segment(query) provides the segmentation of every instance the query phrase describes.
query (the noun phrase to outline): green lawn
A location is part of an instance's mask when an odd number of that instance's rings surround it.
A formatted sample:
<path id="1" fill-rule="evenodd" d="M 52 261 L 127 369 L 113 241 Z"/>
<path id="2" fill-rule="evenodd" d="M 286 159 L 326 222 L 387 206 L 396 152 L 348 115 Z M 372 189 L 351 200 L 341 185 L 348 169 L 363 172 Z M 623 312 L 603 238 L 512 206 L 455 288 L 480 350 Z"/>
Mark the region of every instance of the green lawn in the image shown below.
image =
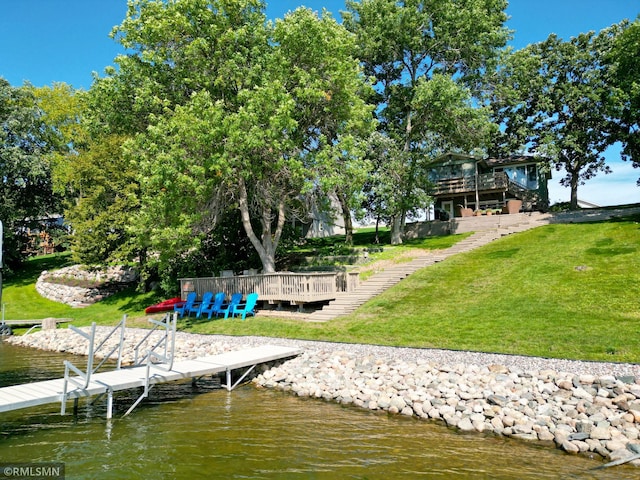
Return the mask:
<path id="1" fill-rule="evenodd" d="M 640 362 L 640 216 L 617 221 L 580 224 L 556 224 L 505 237 L 466 254 L 460 254 L 420 271 L 371 301 L 351 315 L 321 324 L 262 316 L 241 321 L 182 322 L 181 329 L 193 332 L 284 337 L 403 346 L 430 347 L 604 361 Z M 34 304 L 30 314 L 20 318 L 40 318 L 44 316 L 70 316 L 78 319 L 78 324 L 94 321 L 115 324 L 124 312 L 140 318 L 143 306 L 153 303 L 150 296 L 139 296 L 130 291 L 86 309 L 76 310 L 32 298 L 36 294 L 25 280 L 21 285 L 6 285 L 4 299 L 8 312 L 14 312 L 12 304 L 19 290 L 30 289 L 19 301 Z M 450 242 L 463 237 L 455 236 L 432 241 Z M 419 248 L 430 248 L 423 242 L 418 242 Z"/>

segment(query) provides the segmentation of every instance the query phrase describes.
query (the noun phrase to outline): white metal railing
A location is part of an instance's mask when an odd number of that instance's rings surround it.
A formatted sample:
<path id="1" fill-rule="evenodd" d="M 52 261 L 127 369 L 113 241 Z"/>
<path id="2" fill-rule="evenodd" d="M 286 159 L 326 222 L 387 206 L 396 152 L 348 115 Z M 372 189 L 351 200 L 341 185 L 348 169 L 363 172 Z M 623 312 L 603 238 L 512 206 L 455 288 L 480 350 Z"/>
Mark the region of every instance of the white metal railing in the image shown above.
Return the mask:
<path id="1" fill-rule="evenodd" d="M 91 376 L 109 360 L 114 353 L 118 350 L 118 354 L 116 360 L 116 369 L 120 369 L 121 365 L 126 319 L 126 314 L 122 319 L 100 343 L 96 348 L 95 343 L 96 322 L 93 322 L 88 333 L 70 324 L 69 328 L 88 340 L 88 348 L 86 370 L 84 371 L 74 365 L 71 361 L 65 360 L 64 363 L 65 368 L 63 388 L 63 392 L 61 396 L 61 414 L 64 415 L 66 411 L 66 402 L 68 398 L 69 392 L 68 388 L 70 383 L 78 389 L 86 389 L 89 385 L 91 381 Z M 109 352 L 104 355 L 102 360 L 94 367 L 95 356 L 100 349 L 107 344 L 107 342 L 116 332 L 120 333 L 119 341 Z M 78 399 L 76 396 L 74 408 L 77 408 L 77 403 Z M 111 403 L 111 394 L 108 399 Z M 71 376 L 73 372 L 77 377 Z"/>
<path id="2" fill-rule="evenodd" d="M 140 402 L 147 397 L 152 386 L 150 382 L 152 368 L 168 371 L 172 370 L 174 358 L 177 317 L 177 312 L 167 313 L 161 322 L 150 318 L 149 322 L 155 325 L 150 331 L 135 347 L 134 362 L 135 365 L 141 365 L 144 361 L 146 364 L 145 383 L 143 392 L 139 397 L 123 415 L 126 416 L 133 411 Z M 164 329 L 164 332 L 160 339 L 151 347 L 143 357 L 139 358 L 139 351 L 153 333 L 160 329 Z M 164 351 L 161 353 L 158 352 L 159 349 Z"/>
<path id="3" fill-rule="evenodd" d="M 168 340 L 171 335 L 171 342 L 175 342 L 175 324 L 172 325 L 172 317 L 177 316 L 175 312 L 166 313 L 162 320 L 149 319 L 149 322 L 154 325 L 142 339 L 138 342 L 134 348 L 134 357 L 133 366 L 139 366 L 145 363 L 150 353 L 155 351 L 157 356 L 157 349 L 162 348 L 164 349 L 163 357 L 173 359 L 173 349 L 169 356 L 169 344 Z M 160 329 L 164 329 L 163 335 L 151 347 L 146 349 L 146 354 L 141 357 L 140 354 L 141 349 L 145 348 L 147 343 L 154 333 Z"/>
<path id="4" fill-rule="evenodd" d="M 7 335 L 11 335 L 11 329 L 5 322 L 5 305 L 6 304 L 2 303 L 1 308 L 0 331 L 0 336 Z M 0 279 L 0 298 L 1 296 L 1 291 L 2 285 Z M 0 253 L 0 258 L 1 256 L 1 251 Z M 0 224 L 1 226 L 1 221 Z M 0 241 L 1 243 L 1 238 Z"/>

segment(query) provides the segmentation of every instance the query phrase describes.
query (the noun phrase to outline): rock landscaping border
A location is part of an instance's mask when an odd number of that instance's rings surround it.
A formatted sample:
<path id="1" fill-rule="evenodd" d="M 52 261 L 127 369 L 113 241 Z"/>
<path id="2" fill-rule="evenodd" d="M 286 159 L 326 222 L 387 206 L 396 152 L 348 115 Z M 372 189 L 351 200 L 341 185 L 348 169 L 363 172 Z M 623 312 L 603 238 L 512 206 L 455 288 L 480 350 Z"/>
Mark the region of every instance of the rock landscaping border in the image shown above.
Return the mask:
<path id="1" fill-rule="evenodd" d="M 43 271 L 37 280 L 35 288 L 40 295 L 53 301 L 66 304 L 75 307 L 87 306 L 110 296 L 135 282 L 139 276 L 134 268 L 119 266 L 109 267 L 105 269 L 93 270 L 81 265 L 73 265 L 53 271 Z"/>
<path id="2" fill-rule="evenodd" d="M 357 344 L 345 344 L 259 337 L 238 337 L 179 333 L 176 339 L 176 359 L 187 359 L 270 343 L 303 348 L 303 354 L 288 361 L 262 365 L 251 379 L 258 387 L 279 389 L 301 396 L 321 399 L 378 411 L 438 421 L 463 431 L 489 432 L 523 440 L 544 442 L 570 453 L 597 454 L 617 464 L 633 459 L 630 463 L 640 466 L 640 365 L 577 361 L 430 349 L 399 348 Z M 82 354 L 86 353 L 86 342 L 67 328 L 7 339 L 12 343 L 36 348 Z M 131 349 L 147 331 L 143 329 L 127 329 L 125 355 L 131 355 Z M 111 331 L 106 327 L 98 327 L 98 336 Z"/>

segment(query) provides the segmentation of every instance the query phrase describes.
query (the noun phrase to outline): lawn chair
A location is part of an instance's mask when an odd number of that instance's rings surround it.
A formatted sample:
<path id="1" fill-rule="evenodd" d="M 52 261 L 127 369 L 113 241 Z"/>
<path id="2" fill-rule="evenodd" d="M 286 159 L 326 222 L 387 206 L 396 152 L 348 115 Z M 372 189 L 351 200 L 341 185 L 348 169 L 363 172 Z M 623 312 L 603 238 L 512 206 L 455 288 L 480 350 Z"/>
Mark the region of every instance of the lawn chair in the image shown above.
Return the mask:
<path id="1" fill-rule="evenodd" d="M 196 318 L 200 318 L 203 310 L 208 309 L 211 304 L 213 300 L 214 296 L 212 292 L 206 292 L 203 294 L 202 301 L 198 304 L 194 304 L 192 309 L 189 313 L 189 315 L 192 313 L 196 313 Z"/>
<path id="2" fill-rule="evenodd" d="M 255 317 L 255 307 L 257 303 L 258 297 L 258 293 L 250 293 L 247 297 L 246 302 L 235 305 L 231 312 L 231 316 L 241 315 L 242 320 L 245 320 L 247 314 L 254 315 Z"/>
<path id="3" fill-rule="evenodd" d="M 225 308 L 223 305 L 225 298 L 225 292 L 219 292 L 215 294 L 212 302 L 207 306 L 203 308 L 201 307 L 199 314 L 201 316 L 207 314 L 210 320 L 213 314 L 218 315 L 224 314 Z"/>
<path id="4" fill-rule="evenodd" d="M 232 312 L 236 305 L 237 305 L 242 301 L 242 297 L 243 297 L 242 293 L 234 293 L 231 297 L 230 301 L 226 304 L 223 305 L 222 310 L 224 313 L 224 317 L 226 320 L 231 312 Z"/>
<path id="5" fill-rule="evenodd" d="M 178 313 L 181 319 L 187 312 L 188 316 L 197 298 L 197 292 L 190 292 L 187 296 L 186 301 L 182 302 L 179 302 L 174 305 L 174 311 Z"/>

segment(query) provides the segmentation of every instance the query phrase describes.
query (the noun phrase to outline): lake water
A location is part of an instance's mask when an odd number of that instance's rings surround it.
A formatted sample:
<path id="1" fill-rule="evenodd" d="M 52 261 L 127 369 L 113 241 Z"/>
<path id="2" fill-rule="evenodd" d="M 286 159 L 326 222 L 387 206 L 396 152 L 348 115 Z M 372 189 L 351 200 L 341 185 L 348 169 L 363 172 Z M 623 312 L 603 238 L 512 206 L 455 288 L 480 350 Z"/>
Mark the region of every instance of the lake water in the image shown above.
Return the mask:
<path id="1" fill-rule="evenodd" d="M 189 383 L 158 386 L 151 391 L 151 396 L 126 417 L 121 416 L 135 400 L 135 394 L 116 394 L 114 420 L 106 421 L 106 407 L 103 401 L 91 406 L 81 400 L 77 415 L 60 416 L 59 405 L 37 407 L 0 414 L 0 462 L 64 462 L 68 479 L 356 479 L 640 479 L 638 467 L 623 466 L 600 470 L 590 470 L 604 463 L 599 459 L 568 455 L 551 447 L 492 435 L 461 433 L 436 423 L 344 406 L 315 399 L 304 399 L 277 391 L 255 389 L 253 385 L 243 385 L 228 393 L 209 380 L 194 387 Z M 0 342 L 0 386 L 59 377 L 65 355 L 40 352 Z"/>

